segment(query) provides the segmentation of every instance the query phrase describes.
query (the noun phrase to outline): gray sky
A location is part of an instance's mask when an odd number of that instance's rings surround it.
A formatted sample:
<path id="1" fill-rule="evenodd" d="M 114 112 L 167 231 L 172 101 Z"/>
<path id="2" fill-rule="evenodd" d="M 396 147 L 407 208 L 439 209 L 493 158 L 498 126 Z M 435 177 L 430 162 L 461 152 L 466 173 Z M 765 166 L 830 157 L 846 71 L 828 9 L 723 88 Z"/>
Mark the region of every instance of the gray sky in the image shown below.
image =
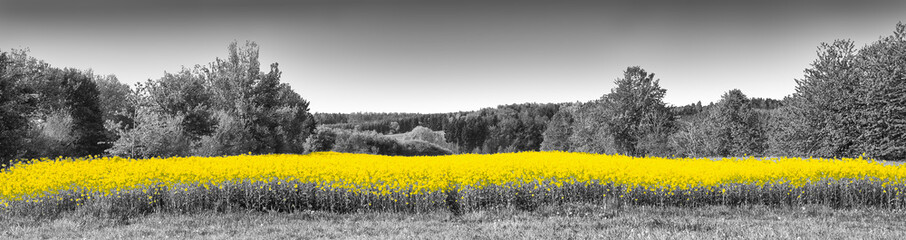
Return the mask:
<path id="1" fill-rule="evenodd" d="M 58 67 L 91 68 L 98 74 L 114 74 L 128 84 L 162 77 L 164 73 L 225 57 L 228 42 L 252 40 L 260 45 L 262 65 L 278 62 L 284 73 L 281 81 L 287 82 L 306 99 L 312 102 L 311 109 L 317 112 L 444 112 L 470 110 L 510 103 L 589 101 L 609 92 L 626 67 L 638 65 L 655 74 L 667 92 L 665 100 L 672 105 L 716 101 L 726 91 L 737 87 L 750 97 L 781 98 L 793 92 L 795 79 L 803 77 L 803 71 L 814 59 L 817 45 L 837 39 L 853 39 L 859 47 L 891 34 L 897 21 L 906 21 L 906 1 L 796 1 L 786 0 L 752 1 L 701 0 L 693 1 L 497 1 L 349 1 L 337 0 L 307 1 L 271 0 L 246 2 L 231 0 L 177 1 L 173 0 L 140 2 L 107 0 L 67 1 L 33 0 L 0 0 L 0 50 L 29 47 L 33 56 Z"/>

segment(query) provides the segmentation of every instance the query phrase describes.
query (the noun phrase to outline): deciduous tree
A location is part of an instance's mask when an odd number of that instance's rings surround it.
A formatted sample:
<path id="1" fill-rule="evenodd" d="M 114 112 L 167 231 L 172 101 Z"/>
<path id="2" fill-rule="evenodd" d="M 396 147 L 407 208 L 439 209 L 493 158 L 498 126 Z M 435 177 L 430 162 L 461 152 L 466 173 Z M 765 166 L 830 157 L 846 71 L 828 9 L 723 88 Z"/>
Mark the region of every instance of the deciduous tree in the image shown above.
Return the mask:
<path id="1" fill-rule="evenodd" d="M 653 73 L 649 73 L 637 66 L 627 68 L 623 77 L 615 81 L 616 87 L 612 89 L 611 93 L 602 97 L 603 111 L 605 121 L 601 124 L 608 124 L 607 129 L 612 137 L 615 149 L 620 153 L 635 156 L 666 153 L 667 137 L 674 129 L 674 116 L 663 101 L 666 90 L 659 86 L 659 80 L 655 79 Z"/>

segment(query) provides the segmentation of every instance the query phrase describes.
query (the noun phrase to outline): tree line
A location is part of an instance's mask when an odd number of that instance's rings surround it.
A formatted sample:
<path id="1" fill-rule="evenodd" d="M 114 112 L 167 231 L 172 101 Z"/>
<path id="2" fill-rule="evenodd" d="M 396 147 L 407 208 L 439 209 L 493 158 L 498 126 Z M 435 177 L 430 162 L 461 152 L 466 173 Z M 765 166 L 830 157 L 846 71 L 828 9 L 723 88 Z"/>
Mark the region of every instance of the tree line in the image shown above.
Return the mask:
<path id="1" fill-rule="evenodd" d="M 541 150 L 558 150 L 639 155 L 673 155 L 703 157 L 739 156 L 744 155 L 771 156 L 857 157 L 863 155 L 879 159 L 901 160 L 906 158 L 906 63 L 906 25 L 899 23 L 893 33 L 858 50 L 851 40 L 839 40 L 819 45 L 816 59 L 805 72 L 804 78 L 796 80 L 796 92 L 780 101 L 750 98 L 737 89 L 726 92 L 718 103 L 703 107 L 699 104 L 681 108 L 675 112 L 692 113 L 678 118 L 665 110 L 661 100 L 664 92 L 650 74 L 639 68 L 628 68 L 623 78 L 618 79 L 612 92 L 595 101 L 564 107 L 554 117 L 545 133 L 545 143 Z"/>
<path id="2" fill-rule="evenodd" d="M 671 106 L 662 101 L 666 92 L 654 74 L 638 66 L 627 68 L 608 94 L 588 102 L 538 104 L 534 103 L 505 105 L 468 112 L 427 114 L 407 113 L 309 113 L 309 103 L 280 80 L 281 72 L 276 62 L 263 70 L 258 61 L 258 45 L 249 41 L 242 47 L 235 42 L 229 45 L 226 58 L 188 68 L 137 84 L 133 87 L 120 83 L 115 76 L 101 76 L 89 71 L 52 67 L 20 50 L 0 53 L 0 157 L 4 160 L 65 156 L 108 155 L 143 157 L 198 155 L 203 156 L 275 153 L 298 153 L 327 150 L 396 155 L 509 152 L 551 150 L 647 156 L 717 157 L 751 155 L 756 156 L 871 157 L 894 160 L 906 159 L 906 27 L 900 22 L 893 33 L 861 48 L 849 40 L 839 40 L 818 46 L 817 58 L 796 82 L 795 92 L 781 100 L 748 97 L 738 89 L 726 91 L 718 102 L 704 105 L 700 102 L 683 106 Z M 406 137 L 419 135 L 426 139 Z"/>
<path id="3" fill-rule="evenodd" d="M 781 100 L 749 97 L 736 88 L 725 92 L 718 102 L 704 105 L 700 102 L 683 106 L 669 106 L 662 100 L 666 93 L 653 74 L 640 67 L 628 67 L 621 78 L 615 80 L 616 87 L 599 99 L 582 103 L 508 105 L 471 112 L 435 114 L 431 129 L 444 131 L 448 142 L 455 144 L 457 153 L 489 153 L 519 151 L 554 150 L 646 156 L 686 156 L 690 157 L 767 156 L 855 157 L 862 156 L 895 160 L 906 159 L 906 69 L 905 24 L 899 23 L 892 34 L 857 50 L 851 40 L 839 40 L 818 47 L 818 58 L 806 69 L 804 78 L 796 80 L 796 92 Z M 340 122 L 332 126 L 348 129 L 371 130 L 382 133 L 391 133 L 394 125 L 420 115 L 395 119 L 390 115 L 381 115 L 377 121 L 348 123 Z"/>
<path id="4" fill-rule="evenodd" d="M 247 42 L 243 47 L 234 42 L 229 45 L 226 59 L 217 58 L 211 63 L 188 68 L 137 84 L 133 88 L 119 82 L 115 76 L 98 76 L 89 71 L 56 68 L 27 54 L 24 49 L 0 53 L 0 137 L 0 159 L 7 163 L 11 160 L 48 157 L 76 157 L 92 155 L 112 155 L 134 157 L 158 157 L 196 155 L 202 156 L 273 153 L 304 153 L 303 143 L 315 130 L 315 120 L 309 109 L 309 102 L 292 90 L 288 84 L 280 82 L 281 72 L 276 62 L 262 70 L 258 60 L 259 50 L 255 42 Z"/>

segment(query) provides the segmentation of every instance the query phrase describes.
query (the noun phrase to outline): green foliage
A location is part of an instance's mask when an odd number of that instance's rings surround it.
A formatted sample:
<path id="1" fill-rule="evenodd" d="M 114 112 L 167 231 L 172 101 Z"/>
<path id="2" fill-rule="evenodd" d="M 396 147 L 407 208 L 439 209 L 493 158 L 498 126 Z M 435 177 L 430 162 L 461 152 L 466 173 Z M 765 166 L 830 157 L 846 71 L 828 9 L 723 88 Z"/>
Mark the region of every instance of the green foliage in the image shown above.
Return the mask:
<path id="1" fill-rule="evenodd" d="M 18 138 L 20 143 L 28 143 L 28 145 L 16 147 L 18 153 L 16 157 L 31 158 L 46 157 L 100 155 L 109 147 L 110 133 L 105 130 L 104 123 L 106 104 L 110 104 L 111 112 L 118 107 L 111 104 L 123 102 L 114 92 L 123 92 L 122 86 L 115 86 L 114 80 L 98 80 L 88 71 L 53 68 L 48 64 L 27 55 L 27 50 L 13 50 L 4 61 L 3 74 L 4 82 L 15 83 L 18 94 L 3 95 L 18 98 L 19 105 L 25 104 L 26 108 L 20 108 L 16 114 L 18 120 L 27 119 L 30 130 L 22 132 L 23 128 L 19 128 Z M 97 82 L 103 82 L 105 96 L 99 90 Z M 21 126 L 16 123 L 8 126 Z"/>
<path id="2" fill-rule="evenodd" d="M 593 101 L 579 105 L 574 115 L 568 142 L 570 151 L 614 154 L 618 153 L 634 156 L 652 155 L 659 156 L 672 153 L 668 147 L 668 138 L 675 130 L 675 115 L 662 100 L 666 91 L 659 86 L 659 80 L 654 80 L 654 74 L 650 74 L 639 67 L 629 67 L 624 73 L 624 77 L 615 81 L 616 87 L 597 101 Z"/>
<path id="3" fill-rule="evenodd" d="M 69 113 L 61 110 L 45 115 L 44 120 L 31 122 L 28 132 L 24 139 L 28 144 L 22 148 L 27 152 L 21 157 L 26 159 L 47 157 L 70 156 L 74 149 L 74 137 L 72 132 L 73 126 L 73 119 Z"/>
<path id="4" fill-rule="evenodd" d="M 558 111 L 560 105 L 552 104 L 531 104 L 527 105 L 508 105 L 497 108 L 495 116 L 496 124 L 491 127 L 491 134 L 486 144 L 485 148 L 492 150 L 487 152 L 507 152 L 530 151 L 536 151 L 540 150 L 543 139 L 543 134 L 551 117 Z M 497 151 L 493 151 L 496 147 Z"/>
<path id="5" fill-rule="evenodd" d="M 767 147 L 765 155 L 772 156 L 803 156 L 803 154 L 798 150 L 802 148 L 802 139 L 806 139 L 809 133 L 804 122 L 795 120 L 798 118 L 792 106 L 784 106 L 769 112 L 766 119 L 767 123 L 766 126 L 767 136 L 766 143 Z M 791 98 L 787 97 L 784 102 L 791 102 Z"/>
<path id="6" fill-rule="evenodd" d="M 706 109 L 702 105 L 701 101 L 696 102 L 698 103 L 690 104 L 678 107 L 673 107 L 671 108 L 675 115 L 680 116 L 689 116 L 698 114 L 704 111 Z"/>
<path id="7" fill-rule="evenodd" d="M 255 153 L 303 153 L 302 146 L 306 138 L 314 131 L 315 125 L 313 117 L 309 112 L 309 102 L 303 99 L 286 84 L 280 82 L 281 72 L 276 63 L 272 64 L 268 73 L 261 72 L 258 60 L 258 46 L 254 42 L 246 43 L 245 47 L 240 47 L 234 42 L 228 47 L 229 57 L 225 60 L 219 59 L 200 70 L 201 78 L 205 80 L 213 97 L 212 105 L 216 108 L 232 115 L 232 127 L 242 132 L 242 136 L 229 138 L 236 143 L 231 146 L 247 146 L 249 151 Z"/>
<path id="8" fill-rule="evenodd" d="M 682 118 L 678 122 L 678 130 L 669 137 L 669 145 L 675 155 L 690 157 L 725 157 L 749 155 L 759 156 L 765 153 L 767 146 L 771 115 L 775 110 L 753 109 L 752 100 L 744 95 L 739 89 L 733 89 L 724 94 L 718 103 L 707 106 L 703 112 Z M 769 101 L 759 100 L 765 103 Z"/>
<path id="9" fill-rule="evenodd" d="M 376 133 L 387 134 L 402 132 L 410 132 L 420 126 L 425 128 L 443 130 L 445 139 L 456 146 L 445 144 L 437 144 L 462 152 L 490 153 L 524 151 L 535 151 L 539 150 L 543 141 L 543 133 L 550 119 L 559 109 L 559 104 L 543 104 L 530 103 L 524 104 L 501 105 L 496 108 L 488 108 L 473 112 L 465 112 L 441 114 L 376 113 L 328 114 L 316 114 L 317 118 L 333 123 L 323 125 L 329 128 L 362 131 L 375 131 Z M 343 120 L 343 123 L 334 123 Z"/>
<path id="10" fill-rule="evenodd" d="M 797 81 L 796 92 L 791 100 L 791 112 L 793 121 L 803 122 L 804 128 L 796 131 L 805 131 L 805 134 L 793 134 L 804 138 L 798 139 L 791 139 L 794 151 L 804 155 L 829 157 L 834 156 L 853 156 L 857 155 L 851 147 L 858 136 L 855 126 L 855 116 L 853 110 L 856 106 L 856 89 L 860 83 L 858 76 L 856 51 L 851 41 L 838 40 L 831 44 L 823 44 L 819 47 L 818 58 L 806 72 L 805 78 Z"/>
<path id="11" fill-rule="evenodd" d="M 427 142 L 445 149 L 448 149 L 454 152 L 458 152 L 458 145 L 446 141 L 446 135 L 444 131 L 435 131 L 429 128 L 421 126 L 416 126 L 412 131 L 404 133 L 391 135 L 385 135 L 392 138 L 393 138 L 402 142 L 412 141 Z"/>
<path id="12" fill-rule="evenodd" d="M 306 138 L 314 131 L 315 125 L 313 117 L 309 112 L 308 107 L 309 103 L 297 94 L 286 84 L 279 83 L 280 73 L 276 63 L 271 65 L 271 71 L 266 75 L 255 85 L 253 102 L 256 107 L 251 121 L 254 126 L 252 132 L 255 139 L 264 145 L 259 145 L 255 152 L 300 153 L 304 152 L 302 146 Z"/>
<path id="13" fill-rule="evenodd" d="M 36 102 L 35 114 L 20 113 L 19 117 L 27 117 L 41 128 L 40 133 L 29 134 L 25 141 L 31 141 L 35 142 L 24 155 L 30 157 L 82 156 L 102 154 L 109 146 L 108 142 L 109 134 L 104 127 L 104 120 L 97 86 L 88 73 L 72 69 L 61 69 L 53 68 L 26 55 L 24 51 L 14 52 L 15 57 L 11 72 L 15 73 L 26 87 L 35 90 L 36 94 L 32 95 Z M 43 144 L 59 143 L 64 145 L 47 147 L 60 149 L 41 149 L 37 147 Z M 57 128 L 64 123 L 71 129 L 61 130 Z M 61 112 L 65 112 L 69 116 L 57 116 Z M 68 119 L 62 122 L 54 121 L 61 118 Z M 45 155 L 41 153 L 50 153 L 59 155 Z M 47 129 L 52 132 L 48 134 Z"/>
<path id="14" fill-rule="evenodd" d="M 854 157 L 864 153 L 871 157 L 895 160 L 906 159 L 906 106 L 906 73 L 906 25 L 899 23 L 893 35 L 885 37 L 859 50 L 848 40 L 838 40 L 830 44 L 822 44 L 818 49 L 818 58 L 806 72 L 805 78 L 797 80 L 796 92 L 787 100 L 788 104 L 773 115 L 769 151 L 773 153 L 806 156 L 835 157 Z"/>
<path id="15" fill-rule="evenodd" d="M 27 55 L 27 50 L 12 50 L 7 57 L 6 75 L 14 77 L 21 87 L 27 89 L 31 100 L 34 101 L 34 108 L 33 115 L 26 115 L 26 117 L 33 118 L 40 118 L 44 115 L 66 108 L 66 95 L 65 90 L 58 78 L 52 78 L 48 76 L 49 73 L 59 71 L 59 69 L 53 68 L 48 64 L 44 62 Z"/>
<path id="16" fill-rule="evenodd" d="M 543 133 L 543 141 L 539 150 L 546 151 L 569 151 L 571 148 L 569 139 L 573 132 L 573 127 L 575 119 L 574 116 L 578 108 L 578 105 L 570 105 L 566 106 L 561 106 L 558 112 L 554 114 Z"/>
<path id="17" fill-rule="evenodd" d="M 22 137 L 28 129 L 28 120 L 26 116 L 30 115 L 35 109 L 36 102 L 30 97 L 31 89 L 27 88 L 20 80 L 22 76 L 10 70 L 8 66 L 12 63 L 8 58 L 6 52 L 0 52 L 0 164 L 8 164 L 10 160 L 20 157 L 23 153 L 19 150 L 23 147 L 24 142 Z"/>
<path id="18" fill-rule="evenodd" d="M 832 157 L 855 157 L 864 153 L 870 157 L 895 160 L 906 159 L 906 32 L 906 25 L 899 23 L 893 34 L 859 49 L 850 41 L 839 40 L 819 47 L 816 59 L 797 82 L 796 93 L 781 101 L 759 98 L 748 98 L 738 90 L 730 90 L 718 103 L 705 106 L 699 103 L 670 108 L 662 101 L 666 92 L 653 75 L 638 67 L 628 67 L 609 94 L 588 103 L 564 104 L 514 104 L 468 112 L 436 114 L 394 113 L 311 114 L 308 102 L 280 80 L 282 73 L 275 62 L 264 72 L 258 60 L 259 48 L 254 42 L 229 44 L 227 57 L 136 85 L 135 92 L 113 76 L 97 76 L 90 72 L 55 68 L 28 55 L 26 50 L 14 50 L 0 55 L 0 160 L 29 157 L 100 155 L 113 143 L 108 153 L 138 156 L 203 155 L 223 155 L 249 153 L 298 153 L 334 149 L 356 152 L 410 154 L 408 148 L 444 148 L 462 152 L 489 153 L 546 150 L 574 151 L 631 155 L 734 156 L 743 154 Z M 318 121 L 333 129 L 315 130 Z M 352 129 L 375 132 L 352 134 Z M 406 133 L 386 139 L 388 133 Z M 165 144 L 174 150 L 156 149 Z"/>
<path id="19" fill-rule="evenodd" d="M 476 112 L 455 114 L 443 128 L 446 133 L 447 141 L 457 144 L 458 148 L 463 152 L 490 153 L 528 151 L 539 151 L 544 138 L 543 134 L 551 117 L 556 114 L 560 107 L 560 104 L 546 104 L 529 103 L 525 104 L 502 105 L 495 108 L 487 108 Z"/>
<path id="20" fill-rule="evenodd" d="M 395 133 L 408 132 L 419 126 L 426 127 L 432 129 L 443 129 L 448 125 L 451 114 L 406 114 L 384 113 L 363 113 L 341 114 L 329 114 L 319 113 L 314 115 L 316 119 L 325 119 L 324 122 L 318 120 L 318 122 L 332 128 L 354 130 L 358 128 L 359 131 L 374 131 L 383 134 L 390 134 Z M 398 127 L 395 131 L 393 125 L 395 121 Z M 350 119 L 349 121 L 337 122 L 342 119 Z"/>
<path id="21" fill-rule="evenodd" d="M 136 115 L 134 128 L 126 128 L 112 122 L 108 122 L 107 127 L 115 132 L 120 137 L 116 140 L 111 148 L 107 150 L 109 154 L 134 158 L 166 157 L 175 156 L 185 156 L 191 154 L 190 139 L 183 131 L 180 117 L 175 117 L 146 109 L 139 109 Z"/>
<path id="22" fill-rule="evenodd" d="M 682 157 L 715 157 L 720 156 L 717 151 L 719 143 L 715 137 L 717 134 L 717 122 L 712 120 L 719 118 L 718 111 L 709 110 L 690 116 L 684 118 L 677 121 L 677 131 L 669 137 L 669 145 L 674 155 Z"/>
<path id="23" fill-rule="evenodd" d="M 858 128 L 860 133 L 854 144 L 855 148 L 878 158 L 899 160 L 906 159 L 906 24 L 898 23 L 894 33 L 860 50 L 859 55 L 859 65 L 861 84 L 855 91 L 859 98 L 855 99 L 857 108 L 853 111 L 855 116 L 861 116 L 855 119 L 855 124 Z M 849 151 L 855 155 L 859 151 Z M 852 120 L 843 120 L 848 124 Z"/>
<path id="24" fill-rule="evenodd" d="M 411 131 L 406 133 L 402 134 L 404 140 L 419 140 L 436 144 L 440 145 L 446 143 L 445 135 L 443 131 L 434 131 L 429 128 L 421 126 L 418 126 Z"/>
<path id="25" fill-rule="evenodd" d="M 396 121 L 402 119 L 414 118 L 427 115 L 434 115 L 432 114 L 408 113 L 401 113 L 393 112 L 389 113 L 381 112 L 355 112 L 353 113 L 317 113 L 315 116 L 319 123 L 326 124 L 348 123 L 357 124 L 373 122 Z"/>
<path id="26" fill-rule="evenodd" d="M 213 118 L 210 108 L 212 104 L 211 95 L 205 85 L 204 81 L 194 73 L 184 68 L 177 74 L 165 73 L 164 77 L 154 81 L 149 80 L 146 84 L 140 86 L 140 91 L 144 91 L 144 96 L 147 96 L 149 102 L 160 111 L 171 116 L 183 116 L 182 129 L 190 136 L 195 139 L 205 136 L 211 135 L 217 127 L 217 120 Z"/>
<path id="27" fill-rule="evenodd" d="M 414 156 L 433 156 L 450 155 L 454 153 L 452 151 L 436 144 L 420 140 L 405 140 L 398 143 L 402 145 L 402 150 L 397 154 L 384 154 L 387 155 Z"/>
<path id="28" fill-rule="evenodd" d="M 461 150 L 465 152 L 475 151 L 475 149 L 480 152 L 480 148 L 484 143 L 490 134 L 488 121 L 481 117 L 476 115 L 469 115 L 452 119 L 444 129 L 447 136 L 450 136 L 447 140 L 458 145 Z"/>
<path id="29" fill-rule="evenodd" d="M 783 106 L 783 101 L 774 99 L 766 98 L 749 98 L 750 102 L 750 106 L 754 109 L 772 110 Z"/>
<path id="30" fill-rule="evenodd" d="M 305 145 L 305 149 L 309 152 L 318 152 L 331 151 L 336 142 L 337 136 L 336 131 L 332 129 L 324 127 L 318 127 L 312 135 L 306 140 Z"/>
<path id="31" fill-rule="evenodd" d="M 713 110 L 717 114 L 712 114 L 707 121 L 712 122 L 715 128 L 713 139 L 717 140 L 716 149 L 717 156 L 741 156 L 746 154 L 751 155 L 761 155 L 764 150 L 765 135 L 764 130 L 759 123 L 759 119 L 756 112 L 752 108 L 749 100 L 739 89 L 733 89 L 723 95 L 720 101 Z"/>
<path id="32" fill-rule="evenodd" d="M 337 113 L 316 113 L 313 115 L 317 122 L 321 124 L 335 124 L 348 123 L 349 118 L 348 117 L 349 114 Z"/>
<path id="33" fill-rule="evenodd" d="M 100 105 L 104 121 L 109 120 L 129 126 L 133 125 L 131 117 L 130 117 L 134 111 L 134 106 L 131 106 L 129 98 L 133 93 L 132 89 L 127 85 L 120 82 L 116 76 L 112 75 L 106 76 L 94 76 L 92 80 L 94 81 L 98 88 Z"/>
<path id="34" fill-rule="evenodd" d="M 261 71 L 258 59 L 258 46 L 252 41 L 241 47 L 234 42 L 228 46 L 228 59 L 218 59 L 205 66 L 197 66 L 193 69 L 184 68 L 177 73 L 167 73 L 161 78 L 137 85 L 131 110 L 151 114 L 158 117 L 136 121 L 135 125 L 152 124 L 148 127 L 134 126 L 148 132 L 169 132 L 173 138 L 155 138 L 161 141 L 178 145 L 174 151 L 160 154 L 196 155 L 213 156 L 252 153 L 258 154 L 271 153 L 304 153 L 304 142 L 314 130 L 316 123 L 308 108 L 309 102 L 303 99 L 286 84 L 280 82 L 281 72 L 275 62 L 267 73 Z M 116 141 L 119 150 L 110 152 L 114 154 L 124 153 L 121 149 L 133 149 L 128 141 Z M 178 120 L 178 126 L 171 125 Z M 144 154 L 157 154 L 153 152 Z"/>
<path id="35" fill-rule="evenodd" d="M 73 156 L 102 155 L 104 150 L 110 147 L 108 143 L 108 135 L 104 126 L 104 122 L 99 99 L 99 92 L 96 85 L 89 77 L 77 70 L 71 69 L 66 69 L 61 72 L 57 72 L 50 77 L 60 77 L 66 92 L 66 98 L 69 111 L 72 118 L 72 133 L 74 137 L 74 149 Z"/>
<path id="36" fill-rule="evenodd" d="M 253 139 L 251 133 L 247 124 L 232 114 L 222 110 L 215 112 L 215 116 L 219 121 L 217 130 L 210 136 L 206 136 L 202 137 L 199 143 L 199 147 L 195 151 L 195 155 L 208 156 L 233 155 L 246 154 L 254 150 L 256 144 Z"/>
<path id="37" fill-rule="evenodd" d="M 569 151 L 580 152 L 596 153 L 615 154 L 617 151 L 613 142 L 613 136 L 610 134 L 606 117 L 603 113 L 605 110 L 603 104 L 600 99 L 579 105 L 574 115 L 574 119 L 572 129 L 572 135 L 568 137 Z"/>
<path id="38" fill-rule="evenodd" d="M 674 117 L 662 100 L 666 91 L 659 86 L 659 80 L 655 80 L 653 73 L 649 74 L 639 67 L 630 67 L 624 73 L 624 77 L 615 81 L 616 86 L 609 94 L 602 97 L 604 104 L 604 114 L 609 118 L 606 123 L 611 134 L 616 148 L 619 153 L 635 156 L 665 154 L 666 138 L 674 129 Z"/>

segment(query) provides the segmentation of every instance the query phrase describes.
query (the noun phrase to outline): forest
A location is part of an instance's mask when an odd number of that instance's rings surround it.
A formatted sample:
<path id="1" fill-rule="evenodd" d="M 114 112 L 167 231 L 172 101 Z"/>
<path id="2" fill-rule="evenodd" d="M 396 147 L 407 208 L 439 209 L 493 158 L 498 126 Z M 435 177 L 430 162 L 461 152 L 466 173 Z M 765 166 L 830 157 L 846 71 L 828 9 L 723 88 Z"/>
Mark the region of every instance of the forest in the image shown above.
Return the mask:
<path id="1" fill-rule="evenodd" d="M 229 44 L 226 57 L 190 67 L 130 86 L 120 82 L 114 75 L 97 75 L 93 71 L 56 67 L 29 55 L 27 50 L 14 49 L 0 53 L 0 158 L 5 166 L 26 159 L 92 156 L 119 156 L 135 158 L 283 153 L 304 153 L 326 151 L 408 156 L 537 151 L 559 151 L 619 154 L 631 156 L 716 157 L 738 156 L 865 157 L 889 160 L 906 160 L 906 25 L 898 23 L 892 34 L 859 48 L 850 39 L 819 44 L 815 59 L 796 82 L 795 92 L 782 99 L 751 98 L 738 89 L 728 89 L 716 103 L 673 106 L 662 101 L 667 93 L 654 73 L 639 66 L 628 67 L 614 82 L 614 87 L 597 99 L 585 102 L 511 104 L 464 112 L 438 113 L 311 113 L 310 103 L 281 80 L 281 70 L 277 62 L 261 68 L 257 43 Z"/>

